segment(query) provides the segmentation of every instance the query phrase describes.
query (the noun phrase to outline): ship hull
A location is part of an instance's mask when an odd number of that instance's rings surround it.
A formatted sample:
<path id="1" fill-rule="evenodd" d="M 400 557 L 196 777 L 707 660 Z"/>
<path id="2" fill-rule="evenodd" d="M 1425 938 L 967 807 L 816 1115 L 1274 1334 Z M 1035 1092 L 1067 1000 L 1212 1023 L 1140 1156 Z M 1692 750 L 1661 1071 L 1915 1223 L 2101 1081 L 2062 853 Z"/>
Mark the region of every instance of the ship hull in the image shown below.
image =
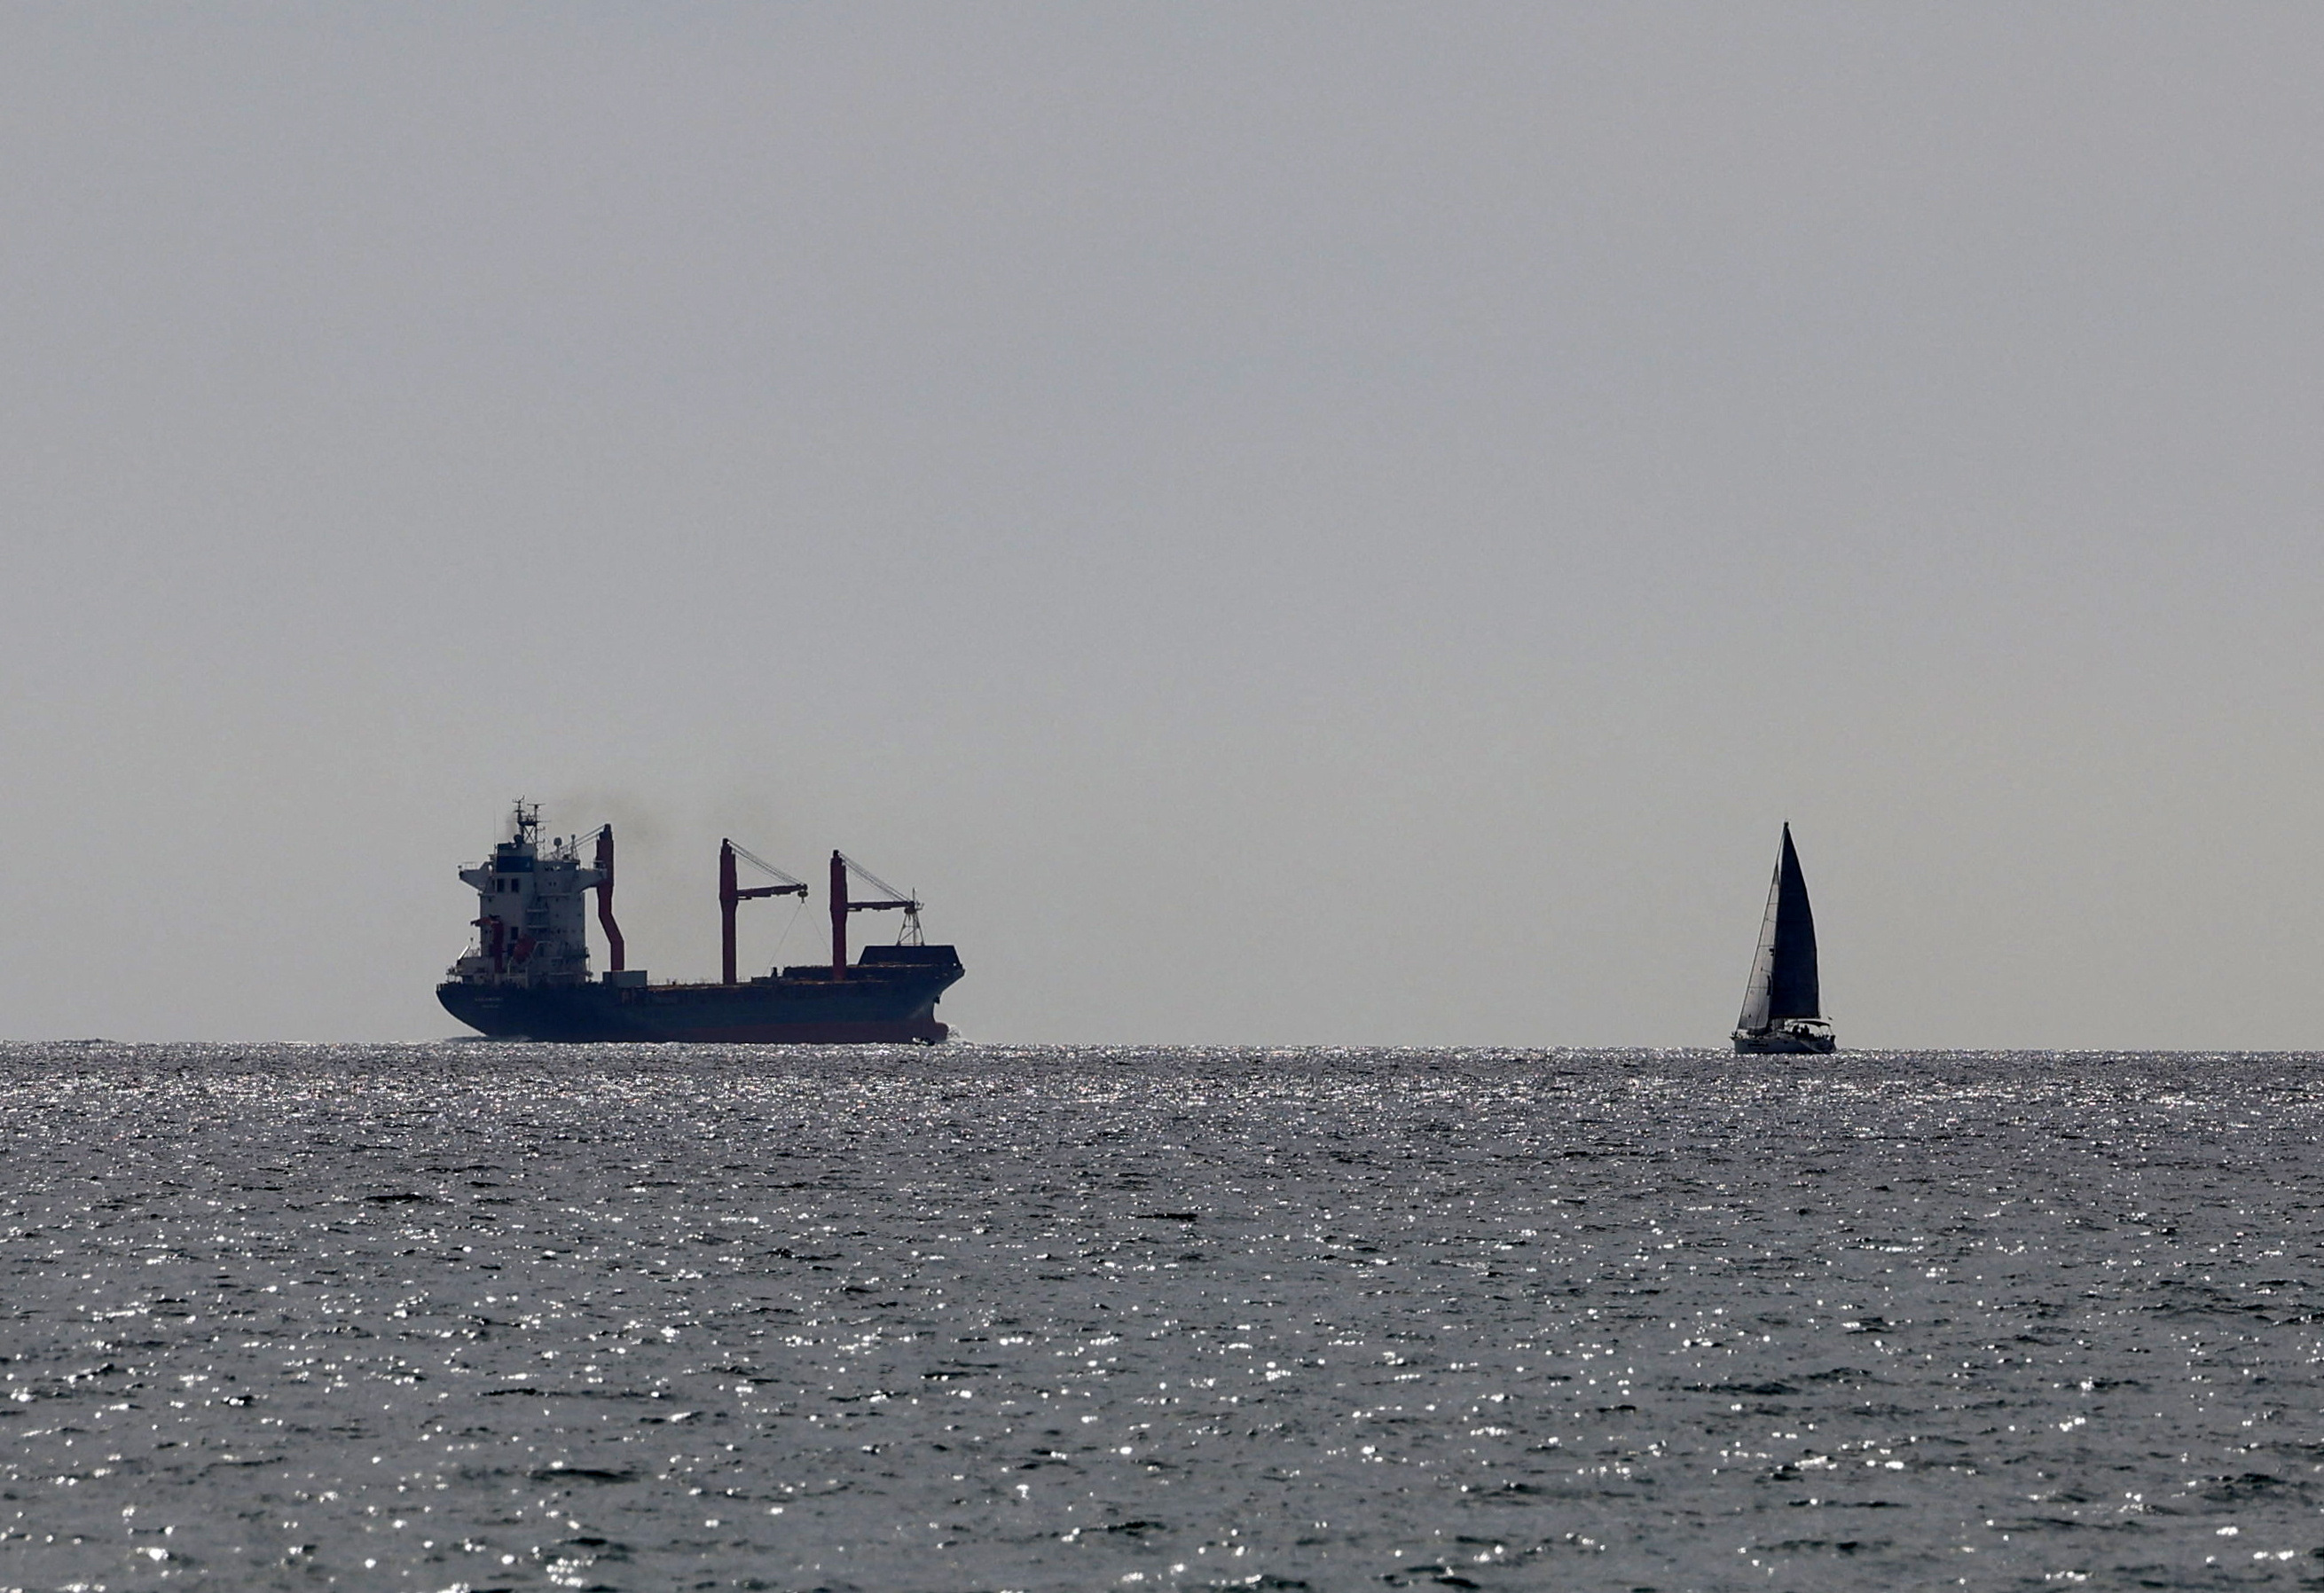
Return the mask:
<path id="1" fill-rule="evenodd" d="M 438 987 L 438 1000 L 455 1018 L 488 1037 L 573 1043 L 601 1042 L 829 1045 L 835 1044 L 936 1044 L 947 1038 L 950 1030 L 933 1014 L 936 999 L 961 973 L 956 964 L 948 969 L 915 970 L 908 976 L 764 980 L 733 985 L 615 986 L 599 983 L 546 988 L 452 981 Z"/>

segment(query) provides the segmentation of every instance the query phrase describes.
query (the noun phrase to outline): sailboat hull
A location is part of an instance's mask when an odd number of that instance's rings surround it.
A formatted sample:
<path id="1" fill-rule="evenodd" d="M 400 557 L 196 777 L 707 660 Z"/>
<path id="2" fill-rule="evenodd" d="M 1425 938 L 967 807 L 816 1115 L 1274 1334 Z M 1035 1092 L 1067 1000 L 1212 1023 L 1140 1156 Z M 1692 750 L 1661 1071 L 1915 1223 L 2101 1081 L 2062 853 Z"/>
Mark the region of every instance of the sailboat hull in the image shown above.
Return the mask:
<path id="1" fill-rule="evenodd" d="M 1732 1036 L 1735 1052 L 1741 1054 L 1821 1054 L 1832 1053 L 1836 1048 L 1836 1038 L 1829 1029 L 1821 1031 L 1799 1028 L 1779 1028 L 1762 1031 L 1736 1031 Z"/>

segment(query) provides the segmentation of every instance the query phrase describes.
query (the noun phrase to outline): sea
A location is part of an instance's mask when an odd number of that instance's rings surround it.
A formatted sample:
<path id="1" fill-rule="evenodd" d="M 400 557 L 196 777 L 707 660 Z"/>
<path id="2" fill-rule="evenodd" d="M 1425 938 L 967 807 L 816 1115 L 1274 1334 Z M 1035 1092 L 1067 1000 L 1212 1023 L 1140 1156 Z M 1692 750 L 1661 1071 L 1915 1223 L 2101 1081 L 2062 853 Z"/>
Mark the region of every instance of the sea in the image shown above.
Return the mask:
<path id="1" fill-rule="evenodd" d="M 0 1046 L 0 1588 L 825 1589 L 2295 1588 L 2324 1585 L 2323 1059 L 2313 1055 L 1857 1052 L 1791 1059 L 1668 1051 L 377 1045 L 130 1045 L 97 1042 Z"/>

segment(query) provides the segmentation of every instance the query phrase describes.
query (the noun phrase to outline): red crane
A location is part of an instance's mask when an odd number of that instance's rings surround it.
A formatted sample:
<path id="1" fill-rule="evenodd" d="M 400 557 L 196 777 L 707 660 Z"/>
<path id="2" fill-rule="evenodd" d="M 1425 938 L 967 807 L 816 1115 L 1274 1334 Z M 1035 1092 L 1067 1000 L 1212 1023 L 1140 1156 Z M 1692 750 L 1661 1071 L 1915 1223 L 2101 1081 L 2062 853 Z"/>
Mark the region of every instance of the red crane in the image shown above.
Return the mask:
<path id="1" fill-rule="evenodd" d="M 729 840 L 722 840 L 719 894 L 722 910 L 722 982 L 726 985 L 736 985 L 736 908 L 740 901 L 795 894 L 804 898 L 809 891 L 807 884 L 773 867 Z M 781 882 L 773 885 L 747 888 L 739 888 L 735 863 L 738 856 Z"/>
<path id="2" fill-rule="evenodd" d="M 848 916 L 854 911 L 903 910 L 907 916 L 908 930 L 917 940 L 918 915 L 922 903 L 894 888 L 835 851 L 831 857 L 829 890 L 833 950 L 833 979 L 845 980 L 847 969 Z M 888 893 L 888 899 L 850 900 L 847 879 L 851 871 L 871 885 Z"/>

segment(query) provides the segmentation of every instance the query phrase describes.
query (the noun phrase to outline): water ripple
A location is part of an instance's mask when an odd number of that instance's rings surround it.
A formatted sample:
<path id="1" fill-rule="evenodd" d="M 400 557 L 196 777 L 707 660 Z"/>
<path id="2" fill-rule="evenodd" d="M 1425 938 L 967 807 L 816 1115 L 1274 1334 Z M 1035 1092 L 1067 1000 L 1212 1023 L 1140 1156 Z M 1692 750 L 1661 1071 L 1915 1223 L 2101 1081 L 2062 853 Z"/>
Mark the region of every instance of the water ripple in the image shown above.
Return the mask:
<path id="1" fill-rule="evenodd" d="M 10 1587 L 961 1588 L 1472 1587 L 2310 1586 L 2324 1551 L 2324 1404 L 2318 1389 L 2323 1067 L 2315 1057 L 1944 1054 L 1743 1060 L 1702 1053 L 558 1047 L 466 1043 L 410 1047 L 0 1046 L 0 1576 Z"/>

